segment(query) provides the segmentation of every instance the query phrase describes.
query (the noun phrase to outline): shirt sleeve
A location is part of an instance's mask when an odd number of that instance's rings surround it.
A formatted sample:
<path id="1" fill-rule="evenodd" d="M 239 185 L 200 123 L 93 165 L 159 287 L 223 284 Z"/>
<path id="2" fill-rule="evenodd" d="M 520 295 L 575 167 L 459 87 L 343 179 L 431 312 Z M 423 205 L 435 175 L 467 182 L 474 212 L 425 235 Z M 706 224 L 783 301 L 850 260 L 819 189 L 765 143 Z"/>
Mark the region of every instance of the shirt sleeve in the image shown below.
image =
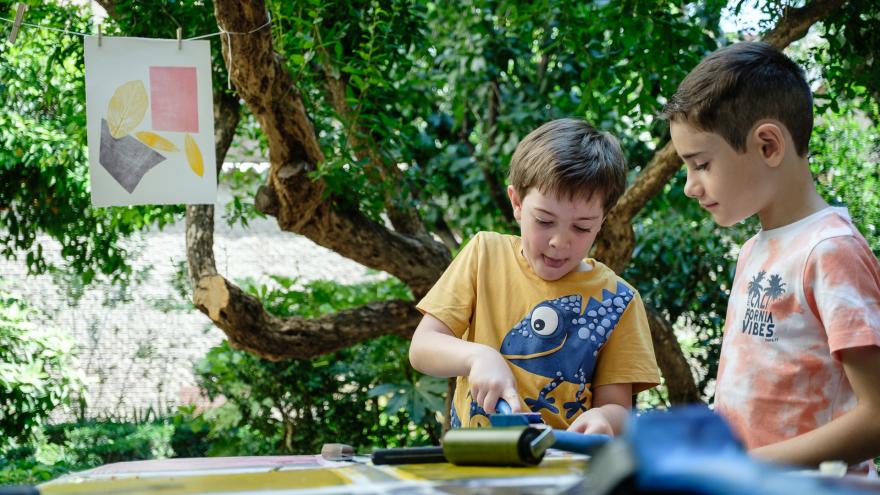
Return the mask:
<path id="1" fill-rule="evenodd" d="M 807 260 L 804 275 L 804 286 L 805 296 L 810 308 L 822 323 L 826 333 L 830 350 L 836 360 L 840 360 L 839 351 L 850 348 L 866 346 L 880 346 L 880 264 L 863 239 L 855 236 L 840 236 L 823 240 L 816 245 Z"/>
<path id="2" fill-rule="evenodd" d="M 453 260 L 440 278 L 431 289 L 415 307 L 424 314 L 430 314 L 445 324 L 457 337 L 461 338 L 470 325 L 476 299 L 476 283 L 482 234 L 478 233 L 467 243 Z"/>
<path id="3" fill-rule="evenodd" d="M 635 292 L 633 299 L 621 317 L 619 324 L 599 353 L 592 388 L 603 385 L 623 383 L 632 383 L 634 394 L 651 388 L 660 383 L 659 369 L 657 364 L 645 309 L 639 294 Z"/>

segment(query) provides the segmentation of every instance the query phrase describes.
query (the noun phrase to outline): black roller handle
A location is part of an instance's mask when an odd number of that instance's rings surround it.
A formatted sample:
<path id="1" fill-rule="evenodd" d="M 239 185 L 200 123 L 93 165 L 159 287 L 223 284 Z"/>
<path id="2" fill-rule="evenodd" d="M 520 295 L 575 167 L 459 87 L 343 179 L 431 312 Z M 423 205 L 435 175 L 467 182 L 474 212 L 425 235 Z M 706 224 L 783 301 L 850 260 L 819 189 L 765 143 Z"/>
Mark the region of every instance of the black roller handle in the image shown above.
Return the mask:
<path id="1" fill-rule="evenodd" d="M 377 465 L 384 464 L 390 465 L 403 464 L 436 463 L 448 462 L 441 447 L 408 447 L 406 448 L 398 448 L 376 449 L 372 455 L 372 462 Z"/>

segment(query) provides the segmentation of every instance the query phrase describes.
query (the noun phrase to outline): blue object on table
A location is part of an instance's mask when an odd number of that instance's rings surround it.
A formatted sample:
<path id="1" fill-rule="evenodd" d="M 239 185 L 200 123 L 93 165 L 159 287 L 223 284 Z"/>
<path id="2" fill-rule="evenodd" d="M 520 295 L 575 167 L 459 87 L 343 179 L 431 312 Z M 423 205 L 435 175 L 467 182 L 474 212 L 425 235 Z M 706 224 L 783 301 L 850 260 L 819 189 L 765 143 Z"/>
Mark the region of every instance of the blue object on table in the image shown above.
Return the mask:
<path id="1" fill-rule="evenodd" d="M 550 448 L 589 455 L 593 454 L 596 450 L 611 441 L 611 437 L 603 434 L 586 434 L 558 429 L 553 429 L 555 441 Z M 526 413 L 513 413 L 509 403 L 503 399 L 499 399 L 496 408 L 497 413 L 490 415 L 490 422 L 493 427 L 516 426 L 526 426 L 534 424 L 543 424 L 540 414 L 532 412 Z"/>
<path id="2" fill-rule="evenodd" d="M 36 487 L 28 485 L 18 485 L 14 486 L 6 486 L 0 487 L 0 495 L 39 495 L 39 491 Z"/>
<path id="3" fill-rule="evenodd" d="M 557 429 L 553 430 L 555 441 L 550 448 L 589 455 L 592 455 L 600 448 L 611 442 L 612 438 L 608 435 L 602 434 L 587 434 L 576 432 Z"/>
<path id="4" fill-rule="evenodd" d="M 507 401 L 503 399 L 499 399 L 496 406 L 496 413 L 490 415 L 490 421 L 491 425 L 496 427 L 503 426 L 522 426 L 532 424 L 543 424 L 543 421 L 539 413 L 530 412 L 528 413 L 513 413 L 511 407 Z"/>
<path id="5" fill-rule="evenodd" d="M 879 493 L 847 483 L 845 479 L 794 474 L 783 466 L 762 462 L 750 457 L 724 420 L 704 406 L 687 406 L 664 412 L 653 412 L 634 417 L 628 432 L 596 455 L 591 461 L 589 473 L 591 493 L 604 494 L 615 492 L 624 483 L 628 483 L 628 492 L 640 494 L 661 493 L 682 493 L 712 495 L 816 495 L 830 493 L 850 494 Z"/>

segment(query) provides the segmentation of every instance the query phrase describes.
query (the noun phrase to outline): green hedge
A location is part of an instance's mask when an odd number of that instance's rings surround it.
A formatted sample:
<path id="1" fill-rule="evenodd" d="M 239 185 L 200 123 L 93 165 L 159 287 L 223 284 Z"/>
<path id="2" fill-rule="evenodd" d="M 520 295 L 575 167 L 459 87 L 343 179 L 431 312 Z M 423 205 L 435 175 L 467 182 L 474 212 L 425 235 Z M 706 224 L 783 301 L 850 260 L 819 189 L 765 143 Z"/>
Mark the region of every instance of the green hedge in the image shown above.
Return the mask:
<path id="1" fill-rule="evenodd" d="M 178 415 L 145 423 L 132 423 L 108 421 L 94 421 L 48 425 L 34 434 L 32 443 L 25 446 L 8 449 L 0 454 L 0 485 L 29 483 L 34 484 L 52 479 L 68 472 L 85 470 L 108 463 L 176 457 L 195 457 L 204 456 L 207 450 L 206 429 L 200 429 L 202 424 L 185 414 Z"/>
<path id="2" fill-rule="evenodd" d="M 51 411 L 61 405 L 69 405 L 82 386 L 81 374 L 72 369 L 73 347 L 72 339 L 62 330 L 42 323 L 43 317 L 19 298 L 0 290 L 0 450 L 29 442 L 31 433 L 47 420 Z"/>

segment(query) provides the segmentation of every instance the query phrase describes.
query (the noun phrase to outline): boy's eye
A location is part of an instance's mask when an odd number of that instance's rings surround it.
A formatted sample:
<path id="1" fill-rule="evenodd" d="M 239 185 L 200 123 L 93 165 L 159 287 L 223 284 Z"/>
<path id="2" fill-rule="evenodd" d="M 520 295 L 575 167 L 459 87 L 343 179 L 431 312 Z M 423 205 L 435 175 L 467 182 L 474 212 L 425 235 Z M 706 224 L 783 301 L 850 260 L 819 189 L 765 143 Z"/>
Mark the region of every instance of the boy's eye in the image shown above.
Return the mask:
<path id="1" fill-rule="evenodd" d="M 700 171 L 706 170 L 708 167 L 709 162 L 705 162 L 701 164 L 695 164 L 695 170 Z"/>
<path id="2" fill-rule="evenodd" d="M 541 219 L 536 217 L 535 219 L 538 224 L 543 225 L 549 225 L 553 222 L 551 221 L 543 220 Z"/>
<path id="3" fill-rule="evenodd" d="M 587 228 L 578 226 L 575 226 L 575 230 L 576 230 L 579 232 L 585 233 L 589 233 L 593 230 L 591 228 Z"/>

